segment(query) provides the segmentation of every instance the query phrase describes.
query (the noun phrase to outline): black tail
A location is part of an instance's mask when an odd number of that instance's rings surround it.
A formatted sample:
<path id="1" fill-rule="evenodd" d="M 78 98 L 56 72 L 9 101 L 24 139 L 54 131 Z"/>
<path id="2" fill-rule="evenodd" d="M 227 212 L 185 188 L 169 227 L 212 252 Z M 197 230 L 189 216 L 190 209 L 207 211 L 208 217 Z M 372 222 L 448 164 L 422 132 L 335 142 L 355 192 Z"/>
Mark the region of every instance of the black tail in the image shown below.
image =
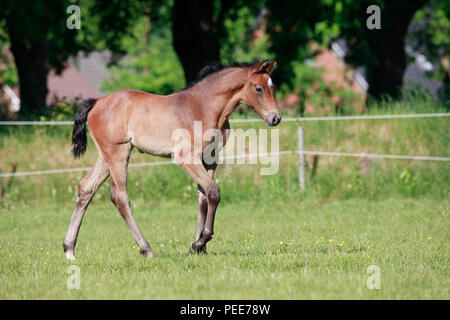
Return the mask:
<path id="1" fill-rule="evenodd" d="M 74 158 L 79 158 L 85 153 L 87 144 L 86 128 L 86 124 L 87 118 L 89 112 L 94 106 L 98 99 L 88 98 L 90 99 L 83 100 L 79 105 L 78 110 L 75 116 L 73 131 L 72 136 L 72 143 L 73 147 L 72 151 Z"/>

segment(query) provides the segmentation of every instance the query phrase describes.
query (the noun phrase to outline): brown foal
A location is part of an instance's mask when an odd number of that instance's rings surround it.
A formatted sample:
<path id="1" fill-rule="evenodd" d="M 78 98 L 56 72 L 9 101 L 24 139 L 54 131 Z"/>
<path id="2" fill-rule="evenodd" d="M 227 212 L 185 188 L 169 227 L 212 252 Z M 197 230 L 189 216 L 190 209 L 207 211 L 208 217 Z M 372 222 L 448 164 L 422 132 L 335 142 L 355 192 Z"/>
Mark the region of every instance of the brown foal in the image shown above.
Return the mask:
<path id="1" fill-rule="evenodd" d="M 137 225 L 132 215 L 127 189 L 127 170 L 130 154 L 133 147 L 150 154 L 165 157 L 172 157 L 174 152 L 173 132 L 178 129 L 188 130 L 194 139 L 194 121 L 201 121 L 203 133 L 209 129 L 218 129 L 226 142 L 226 131 L 229 127 L 228 117 L 240 103 L 245 103 L 253 107 L 256 113 L 270 126 L 277 125 L 281 120 L 273 94 L 273 84 L 269 75 L 276 62 L 263 61 L 251 64 L 240 64 L 214 69 L 203 69 L 196 83 L 185 89 L 166 96 L 156 95 L 134 90 L 122 90 L 97 99 L 84 100 L 80 105 L 75 120 L 72 139 L 74 157 L 80 157 L 86 150 L 86 120 L 92 137 L 98 150 L 98 159 L 95 165 L 79 184 L 76 203 L 64 242 L 64 251 L 68 259 L 75 259 L 74 250 L 79 230 L 84 214 L 91 199 L 102 183 L 111 175 L 111 199 L 125 221 L 143 256 L 152 257 L 152 250 Z M 208 165 L 203 161 L 201 153 L 196 152 L 191 139 L 189 152 L 183 152 L 181 157 L 189 157 L 190 161 L 179 161 L 180 166 L 198 183 L 198 216 L 196 237 L 190 248 L 191 252 L 206 252 L 206 243 L 212 238 L 215 213 L 220 199 L 219 188 L 213 179 L 217 163 Z M 201 152 L 213 141 L 204 141 Z"/>

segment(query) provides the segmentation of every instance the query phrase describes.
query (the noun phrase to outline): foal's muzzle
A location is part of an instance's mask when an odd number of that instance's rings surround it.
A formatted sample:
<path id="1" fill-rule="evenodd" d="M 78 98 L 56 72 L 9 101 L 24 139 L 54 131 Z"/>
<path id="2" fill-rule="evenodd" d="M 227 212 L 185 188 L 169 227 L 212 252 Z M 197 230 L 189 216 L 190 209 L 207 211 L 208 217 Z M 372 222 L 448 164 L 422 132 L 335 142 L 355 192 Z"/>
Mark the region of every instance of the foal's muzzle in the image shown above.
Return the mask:
<path id="1" fill-rule="evenodd" d="M 270 112 L 265 116 L 264 120 L 268 126 L 275 126 L 279 124 L 281 120 L 281 118 L 279 114 L 274 112 Z"/>

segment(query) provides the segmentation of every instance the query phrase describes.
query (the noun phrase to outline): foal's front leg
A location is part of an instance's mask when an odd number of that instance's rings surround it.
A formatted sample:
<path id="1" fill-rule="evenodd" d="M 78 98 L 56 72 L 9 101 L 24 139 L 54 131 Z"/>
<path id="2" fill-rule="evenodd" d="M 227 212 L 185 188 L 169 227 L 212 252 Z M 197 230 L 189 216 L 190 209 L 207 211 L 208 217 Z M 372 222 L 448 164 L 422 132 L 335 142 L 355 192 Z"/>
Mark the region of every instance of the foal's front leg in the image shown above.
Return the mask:
<path id="1" fill-rule="evenodd" d="M 214 225 L 215 213 L 220 200 L 220 193 L 217 184 L 213 181 L 212 176 L 213 172 L 209 173 L 202 164 L 188 164 L 182 163 L 181 166 L 199 185 L 199 215 L 197 225 L 196 241 L 191 246 L 191 251 L 194 251 L 198 253 L 206 252 L 206 244 L 212 237 L 214 233 Z M 204 218 L 205 207 L 206 207 L 206 217 Z M 204 202 L 204 198 L 206 198 L 206 206 Z M 202 221 L 204 222 L 202 227 Z"/>
<path id="2" fill-rule="evenodd" d="M 208 210 L 208 206 L 207 197 L 202 187 L 198 184 L 198 212 L 197 227 L 195 241 L 199 240 L 204 227 L 207 215 Z M 213 178 L 215 170 L 218 165 L 208 165 L 204 164 L 210 177 Z M 199 252 L 206 253 L 206 244 L 201 248 L 200 248 Z M 189 252 L 193 252 L 192 246 Z"/>
<path id="3" fill-rule="evenodd" d="M 207 202 L 207 198 L 204 194 L 203 192 L 204 192 L 200 185 L 198 185 L 198 210 L 197 227 L 195 241 L 199 240 L 205 224 L 207 213 L 208 206 Z M 198 252 L 206 253 L 206 243 Z M 191 246 L 190 250 L 191 254 L 194 251 Z"/>

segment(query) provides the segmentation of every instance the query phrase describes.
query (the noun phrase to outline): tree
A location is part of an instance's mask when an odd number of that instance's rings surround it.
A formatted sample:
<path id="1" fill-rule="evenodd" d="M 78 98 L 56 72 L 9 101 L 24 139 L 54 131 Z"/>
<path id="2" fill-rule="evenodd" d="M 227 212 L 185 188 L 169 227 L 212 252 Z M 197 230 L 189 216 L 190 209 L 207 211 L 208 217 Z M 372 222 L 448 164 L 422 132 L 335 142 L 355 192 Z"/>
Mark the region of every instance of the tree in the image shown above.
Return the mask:
<path id="1" fill-rule="evenodd" d="M 129 2 L 114 0 L 111 2 L 102 2 L 94 4 L 92 8 L 92 15 L 99 16 L 99 31 L 102 35 L 107 47 L 114 52 L 126 52 L 121 39 L 125 35 L 132 33 L 131 27 L 143 16 L 147 17 L 152 25 L 156 24 L 160 27 L 171 26 L 172 34 L 172 44 L 184 70 L 184 76 L 187 84 L 195 79 L 199 71 L 205 64 L 220 61 L 220 50 L 221 42 L 227 35 L 223 24 L 228 12 L 233 8 L 245 3 L 238 0 L 219 0 L 215 1 L 205 0 L 194 0 L 188 1 L 178 0 L 170 1 L 154 0 L 140 1 L 136 0 Z"/>
<path id="2" fill-rule="evenodd" d="M 123 58 L 119 60 L 117 65 L 109 65 L 110 79 L 102 84 L 102 89 L 106 92 L 112 92 L 123 89 L 135 89 L 158 94 L 170 94 L 175 90 L 185 86 L 185 81 L 182 67 L 172 47 L 172 41 L 170 33 L 170 29 L 166 27 L 162 29 L 153 27 L 150 34 L 147 17 L 141 17 L 138 23 L 133 26 L 133 36 L 128 36 L 123 39 L 125 49 L 127 53 Z"/>
<path id="3" fill-rule="evenodd" d="M 283 80 L 290 83 L 293 75 L 289 62 L 308 57 L 308 49 L 307 44 L 313 41 L 328 45 L 334 38 L 339 37 L 346 39 L 349 49 L 345 59 L 351 64 L 366 66 L 369 83 L 369 94 L 376 98 L 380 98 L 384 95 L 398 97 L 401 89 L 403 76 L 406 66 L 405 45 L 404 41 L 409 24 L 415 13 L 419 9 L 425 4 L 426 0 L 332 0 L 323 1 L 305 0 L 290 0 L 281 2 L 273 0 L 268 0 L 267 4 L 272 14 L 269 21 L 270 26 L 269 30 L 273 44 L 271 48 L 277 56 L 285 61 L 276 74 Z M 365 22 L 369 16 L 366 11 L 370 5 L 378 5 L 381 10 L 381 29 L 368 29 Z"/>
<path id="4" fill-rule="evenodd" d="M 182 65 L 186 82 L 193 81 L 201 67 L 206 63 L 220 60 L 217 21 L 215 17 L 215 1 L 198 0 L 186 1 L 172 1 L 150 0 L 142 1 L 136 0 L 129 2 L 118 0 L 111 1 L 94 3 L 90 11 L 92 16 L 98 17 L 98 30 L 106 47 L 114 53 L 124 53 L 128 50 L 122 39 L 133 34 L 133 26 L 143 17 L 147 17 L 152 25 L 157 25 L 172 28 L 172 44 Z M 227 4 L 234 1 L 223 1 Z M 152 39 L 148 39 L 150 46 Z"/>
<path id="5" fill-rule="evenodd" d="M 426 73 L 433 79 L 442 79 L 444 86 L 441 96 L 448 106 L 450 106 L 450 2 L 445 0 L 432 0 L 416 13 L 413 20 L 410 25 L 408 35 L 406 40 L 408 45 L 416 52 L 425 55 L 428 61 L 431 61 L 434 65 L 433 70 Z"/>
<path id="6" fill-rule="evenodd" d="M 346 59 L 349 63 L 366 66 L 369 83 L 369 94 L 378 99 L 385 95 L 389 95 L 394 98 L 399 97 L 402 85 L 403 75 L 406 68 L 405 39 L 409 25 L 415 13 L 425 4 L 428 0 L 398 0 L 394 1 L 382 0 L 365 0 L 357 1 L 345 0 L 336 2 L 341 4 L 341 11 L 332 18 L 333 22 L 339 25 L 340 33 L 347 41 L 349 49 Z M 366 11 L 369 6 L 374 4 L 379 6 L 381 10 L 381 29 L 368 29 L 365 22 L 369 16 Z"/>
<path id="7" fill-rule="evenodd" d="M 277 83 L 293 83 L 294 75 L 292 66 L 292 62 L 300 60 L 301 61 L 312 56 L 312 52 L 309 50 L 308 45 L 311 41 L 321 41 L 320 38 L 324 30 L 315 30 L 321 21 L 325 21 L 328 15 L 326 6 L 321 1 L 311 0 L 288 0 L 284 1 L 268 0 L 266 4 L 270 12 L 268 22 L 267 31 L 270 36 L 270 49 L 274 54 L 280 63 L 278 64 L 277 69 L 273 76 Z"/>
<path id="8" fill-rule="evenodd" d="M 214 1 L 204 0 L 193 0 L 189 1 L 179 0 L 175 0 L 172 13 L 173 46 L 179 58 L 184 70 L 186 82 L 188 83 L 194 80 L 199 71 L 205 64 L 220 61 L 220 56 L 217 22 L 214 18 Z M 222 10 L 226 10 L 227 6 L 224 0 L 223 3 Z M 229 5 L 233 1 L 227 1 Z"/>
<path id="9" fill-rule="evenodd" d="M 48 71 L 52 68 L 59 72 L 63 69 L 69 56 L 76 53 L 80 46 L 77 45 L 76 33 L 65 26 L 67 17 L 66 8 L 70 5 L 69 1 L 48 0 L 42 1 L 27 0 L 23 1 L 13 1 L 1 0 L 0 5 L 0 26 L 6 30 L 17 69 L 20 84 L 21 114 L 34 113 L 40 113 L 46 108 L 47 82 Z"/>

